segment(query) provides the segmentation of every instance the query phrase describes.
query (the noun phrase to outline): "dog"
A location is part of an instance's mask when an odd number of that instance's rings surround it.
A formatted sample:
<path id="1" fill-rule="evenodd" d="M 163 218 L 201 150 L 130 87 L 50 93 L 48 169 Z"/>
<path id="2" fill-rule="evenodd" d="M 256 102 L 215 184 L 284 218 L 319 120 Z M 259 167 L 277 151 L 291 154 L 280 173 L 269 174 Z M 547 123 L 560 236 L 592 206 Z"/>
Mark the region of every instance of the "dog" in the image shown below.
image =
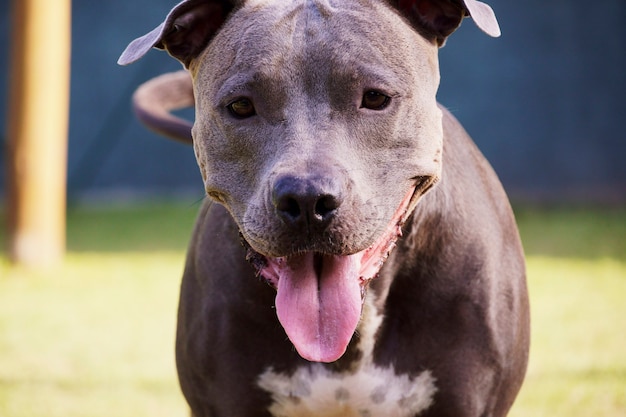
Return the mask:
<path id="1" fill-rule="evenodd" d="M 122 66 L 136 61 L 154 47 L 165 50 L 184 65 L 184 72 L 166 76 L 138 89 L 134 104 L 139 117 L 155 130 L 192 144 L 208 197 L 200 210 L 188 252 L 181 289 L 175 357 L 182 391 L 195 417 L 415 416 L 494 417 L 507 415 L 524 380 L 529 350 L 529 310 L 523 251 L 511 207 L 496 174 L 456 119 L 435 100 L 439 83 L 438 50 L 466 16 L 491 37 L 501 33 L 491 6 L 473 0 L 189 0 L 177 4 L 158 27 L 130 44 L 118 60 Z M 193 126 L 170 114 L 171 109 L 192 104 L 196 107 Z"/>

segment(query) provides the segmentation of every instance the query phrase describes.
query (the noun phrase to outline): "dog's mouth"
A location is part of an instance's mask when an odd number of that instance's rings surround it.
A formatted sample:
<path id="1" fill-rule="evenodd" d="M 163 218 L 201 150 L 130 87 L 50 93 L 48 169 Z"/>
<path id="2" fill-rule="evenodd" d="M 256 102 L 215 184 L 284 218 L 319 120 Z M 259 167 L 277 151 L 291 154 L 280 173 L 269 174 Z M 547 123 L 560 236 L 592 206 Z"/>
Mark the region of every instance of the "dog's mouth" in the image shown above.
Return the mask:
<path id="1" fill-rule="evenodd" d="M 277 290 L 276 305 L 278 319 L 301 357 L 314 362 L 334 362 L 344 354 L 360 320 L 362 305 L 368 283 L 377 276 L 383 264 L 395 246 L 397 240 L 402 234 L 402 226 L 409 214 L 409 208 L 419 195 L 423 193 L 424 187 L 418 185 L 407 193 L 385 230 L 371 246 L 359 252 L 349 255 L 338 255 L 315 252 L 304 252 L 284 257 L 272 258 L 261 255 L 244 242 L 248 249 L 247 259 L 255 266 L 258 274 Z"/>

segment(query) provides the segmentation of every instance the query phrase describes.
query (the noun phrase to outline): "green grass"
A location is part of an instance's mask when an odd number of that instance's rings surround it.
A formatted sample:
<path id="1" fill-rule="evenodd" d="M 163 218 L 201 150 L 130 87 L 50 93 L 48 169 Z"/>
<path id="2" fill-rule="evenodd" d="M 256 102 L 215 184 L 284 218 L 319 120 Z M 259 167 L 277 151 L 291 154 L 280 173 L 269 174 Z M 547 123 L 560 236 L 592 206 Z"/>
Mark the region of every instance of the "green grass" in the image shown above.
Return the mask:
<path id="1" fill-rule="evenodd" d="M 535 255 L 555 257 L 594 259 L 609 257 L 626 261 L 626 208 L 592 208 L 588 207 L 570 208 L 555 208 L 541 209 L 524 207 L 516 209 L 516 216 L 527 255 Z"/>
<path id="2" fill-rule="evenodd" d="M 519 417 L 526 416 L 564 417 L 585 416 L 626 416 L 626 262 L 608 258 L 602 258 L 597 260 L 556 258 L 530 256 L 528 263 L 529 291 L 531 295 L 532 329 L 531 358 L 527 379 L 511 416 Z"/>
<path id="3" fill-rule="evenodd" d="M 68 219 L 68 256 L 64 265 L 44 273 L 11 267 L 0 254 L 0 417 L 188 416 L 187 410 L 176 380 L 173 352 L 178 287 L 183 266 L 185 249 L 198 205 L 192 203 L 100 209 L 71 209 Z M 563 209 L 541 210 L 525 208 L 517 211 L 528 260 L 528 272 L 533 321 L 531 359 L 527 379 L 512 412 L 511 417 L 536 416 L 557 417 L 626 416 L 626 209 Z"/>
<path id="4" fill-rule="evenodd" d="M 0 416 L 13 417 L 24 416 L 75 417 L 118 416 L 187 416 L 186 409 L 176 381 L 173 350 L 177 295 L 183 252 L 170 252 L 100 254 L 94 253 L 70 254 L 65 265 L 45 273 L 11 269 L 5 264 L 0 264 L 0 387 Z"/>
<path id="5" fill-rule="evenodd" d="M 185 204 L 160 203 L 152 205 L 137 205 L 83 209 L 69 208 L 68 213 L 67 226 L 68 252 L 124 252 L 128 251 L 141 252 L 160 250 L 171 250 L 180 251 L 185 249 L 192 229 L 196 214 L 202 201 Z"/>

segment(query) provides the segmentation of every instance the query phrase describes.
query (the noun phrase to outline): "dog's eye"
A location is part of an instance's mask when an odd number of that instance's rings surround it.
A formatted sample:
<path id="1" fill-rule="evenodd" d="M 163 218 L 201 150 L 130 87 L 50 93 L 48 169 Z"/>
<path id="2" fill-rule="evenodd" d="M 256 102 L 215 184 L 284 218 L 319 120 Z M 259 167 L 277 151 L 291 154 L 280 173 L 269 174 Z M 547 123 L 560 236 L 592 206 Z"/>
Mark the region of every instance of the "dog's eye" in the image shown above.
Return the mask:
<path id="1" fill-rule="evenodd" d="M 384 94 L 374 90 L 369 90 L 364 93 L 362 100 L 361 107 L 373 110 L 381 110 L 387 107 L 392 98 Z"/>
<path id="2" fill-rule="evenodd" d="M 228 105 L 227 107 L 229 111 L 234 117 L 242 119 L 250 117 L 255 115 L 256 111 L 252 102 L 252 101 L 246 98 L 239 98 Z"/>

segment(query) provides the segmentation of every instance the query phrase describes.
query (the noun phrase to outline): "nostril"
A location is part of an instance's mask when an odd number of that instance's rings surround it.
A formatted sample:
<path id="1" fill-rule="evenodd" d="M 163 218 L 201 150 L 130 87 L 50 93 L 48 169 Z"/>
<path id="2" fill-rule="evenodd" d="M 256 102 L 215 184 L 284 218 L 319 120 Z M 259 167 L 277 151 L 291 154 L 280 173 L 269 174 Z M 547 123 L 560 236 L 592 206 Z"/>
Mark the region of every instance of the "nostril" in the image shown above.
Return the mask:
<path id="1" fill-rule="evenodd" d="M 303 225 L 320 225 L 328 223 L 334 216 L 341 203 L 340 193 L 331 192 L 337 188 L 332 181 L 326 178 L 300 178 L 292 176 L 285 176 L 277 179 L 273 185 L 271 198 L 276 214 L 286 223 L 292 225 L 298 224 Z"/>
<path id="2" fill-rule="evenodd" d="M 332 195 L 324 195 L 319 197 L 315 204 L 314 210 L 314 214 L 323 220 L 332 215 L 335 211 L 340 205 L 340 201 L 336 197 Z"/>
<path id="3" fill-rule="evenodd" d="M 276 204 L 276 209 L 281 213 L 293 219 L 297 219 L 301 215 L 301 211 L 300 206 L 298 202 L 295 198 L 288 196 L 284 196 L 278 200 Z"/>

